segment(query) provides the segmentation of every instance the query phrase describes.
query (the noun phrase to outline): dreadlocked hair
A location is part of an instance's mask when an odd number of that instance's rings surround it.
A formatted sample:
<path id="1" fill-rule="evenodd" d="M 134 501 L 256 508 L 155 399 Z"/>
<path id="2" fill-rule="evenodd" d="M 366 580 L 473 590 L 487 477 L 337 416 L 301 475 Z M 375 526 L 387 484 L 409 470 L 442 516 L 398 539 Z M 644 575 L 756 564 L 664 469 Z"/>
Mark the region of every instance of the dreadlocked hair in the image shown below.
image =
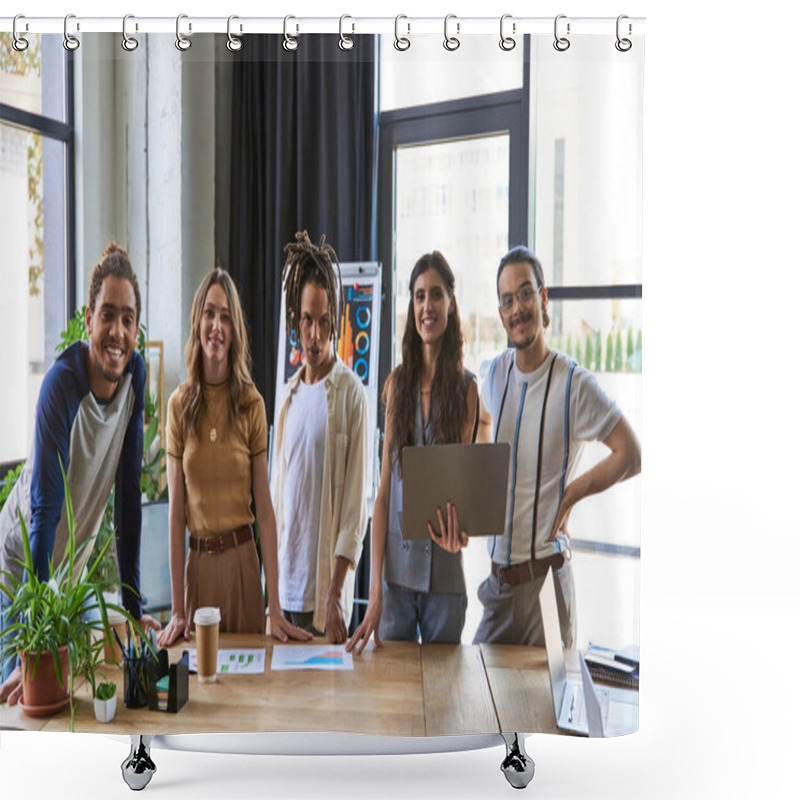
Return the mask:
<path id="1" fill-rule="evenodd" d="M 323 234 L 318 245 L 312 243 L 306 230 L 295 233 L 295 243 L 289 243 L 283 248 L 287 255 L 282 274 L 282 283 L 286 298 L 286 312 L 285 323 L 287 335 L 291 340 L 297 338 L 302 293 L 305 285 L 310 282 L 326 291 L 331 322 L 332 348 L 335 353 L 339 321 L 339 309 L 344 307 L 342 283 L 339 261 L 335 251 Z M 335 272 L 333 266 L 334 262 L 336 266 Z"/>
<path id="2" fill-rule="evenodd" d="M 229 375 L 229 411 L 231 420 L 238 420 L 243 393 L 248 384 L 252 384 L 250 365 L 251 358 L 248 335 L 239 297 L 234 281 L 226 270 L 216 267 L 207 274 L 196 291 L 192 304 L 190 336 L 185 348 L 185 361 L 188 379 L 184 387 L 182 401 L 185 429 L 196 437 L 204 401 L 204 385 L 203 354 L 200 329 L 208 291 L 215 284 L 219 284 L 225 292 L 230 312 L 232 336 L 228 353 Z"/>
<path id="3" fill-rule="evenodd" d="M 457 302 L 454 295 L 455 279 L 451 269 L 444 256 L 438 251 L 421 256 L 414 266 L 409 281 L 410 296 L 402 345 L 402 362 L 389 376 L 383 389 L 383 401 L 386 405 L 390 382 L 393 390 L 393 412 L 391 420 L 391 457 L 402 477 L 401 453 L 404 447 L 415 445 L 416 388 L 419 383 L 422 365 L 422 341 L 417 331 L 414 310 L 414 287 L 419 276 L 429 269 L 435 269 L 443 280 L 450 302 L 447 324 L 436 363 L 431 390 L 431 408 L 434 439 L 437 444 L 457 443 L 461 441 L 463 428 L 467 412 L 467 398 L 463 388 L 463 339 Z"/>

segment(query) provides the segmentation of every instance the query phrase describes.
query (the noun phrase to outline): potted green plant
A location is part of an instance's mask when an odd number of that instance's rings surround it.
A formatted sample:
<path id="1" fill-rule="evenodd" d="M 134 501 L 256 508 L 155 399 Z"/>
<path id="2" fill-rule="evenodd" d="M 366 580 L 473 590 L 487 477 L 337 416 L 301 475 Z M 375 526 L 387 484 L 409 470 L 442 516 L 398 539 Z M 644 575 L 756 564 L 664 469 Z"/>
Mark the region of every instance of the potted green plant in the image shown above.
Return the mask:
<path id="1" fill-rule="evenodd" d="M 138 625 L 123 608 L 106 602 L 103 592 L 105 584 L 97 575 L 98 566 L 111 541 L 106 541 L 97 559 L 76 576 L 75 566 L 79 550 L 75 541 L 75 521 L 70 493 L 62 463 L 68 533 L 64 556 L 57 566 L 50 561 L 50 578 L 45 582 L 36 575 L 27 528 L 22 518 L 23 561 L 24 575 L 22 579 L 7 571 L 0 572 L 0 590 L 8 601 L 6 626 L 0 633 L 3 643 L 3 658 L 20 655 L 23 678 L 23 710 L 30 715 L 48 715 L 70 704 L 70 731 L 74 726 L 74 687 L 76 679 L 83 677 L 89 682 L 93 697 L 95 692 L 95 667 L 102 661 L 104 640 L 112 637 L 107 610 L 112 609 L 123 616 L 136 635 L 142 633 Z"/>
<path id="2" fill-rule="evenodd" d="M 114 682 L 104 681 L 97 684 L 94 694 L 93 705 L 96 720 L 101 723 L 108 723 L 112 721 L 115 715 L 116 707 L 116 685 Z"/>

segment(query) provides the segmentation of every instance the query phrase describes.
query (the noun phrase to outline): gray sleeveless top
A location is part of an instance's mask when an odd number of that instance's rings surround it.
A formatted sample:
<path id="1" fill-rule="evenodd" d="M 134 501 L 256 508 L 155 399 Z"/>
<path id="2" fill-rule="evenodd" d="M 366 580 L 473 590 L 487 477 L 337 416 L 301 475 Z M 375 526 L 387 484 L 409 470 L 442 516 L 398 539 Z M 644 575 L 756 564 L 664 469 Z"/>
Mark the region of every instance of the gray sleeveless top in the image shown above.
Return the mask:
<path id="1" fill-rule="evenodd" d="M 386 582 L 402 586 L 413 591 L 436 593 L 466 593 L 461 553 L 452 554 L 445 551 L 429 539 L 423 540 L 405 541 L 402 536 L 403 483 L 395 464 L 392 470 L 390 499 L 383 576 Z M 420 389 L 417 383 L 416 390 L 415 444 L 420 445 L 432 442 L 434 437 L 432 421 L 436 418 L 432 397 L 428 417 L 423 426 Z M 470 371 L 464 370 L 462 377 L 463 390 L 465 395 L 474 376 Z"/>

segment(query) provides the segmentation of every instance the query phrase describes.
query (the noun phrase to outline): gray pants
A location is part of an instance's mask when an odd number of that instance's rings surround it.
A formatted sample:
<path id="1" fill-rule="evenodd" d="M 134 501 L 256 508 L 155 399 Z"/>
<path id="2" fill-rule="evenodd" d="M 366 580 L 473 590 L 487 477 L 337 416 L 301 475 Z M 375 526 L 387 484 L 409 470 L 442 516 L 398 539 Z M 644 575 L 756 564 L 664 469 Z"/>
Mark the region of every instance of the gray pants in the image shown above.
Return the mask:
<path id="1" fill-rule="evenodd" d="M 498 578 L 491 574 L 478 588 L 478 597 L 484 607 L 483 616 L 473 640 L 475 644 L 482 643 L 512 644 L 544 647 L 545 643 L 539 600 L 539 595 L 545 576 L 516 586 L 500 585 Z M 570 561 L 565 561 L 564 565 L 553 573 L 562 640 L 565 647 L 572 647 L 576 637 L 575 596 L 573 577 Z"/>
<path id="2" fill-rule="evenodd" d="M 464 625 L 467 605 L 466 593 L 432 593 L 416 591 L 383 581 L 383 606 L 379 630 L 380 639 L 431 642 L 459 643 Z"/>

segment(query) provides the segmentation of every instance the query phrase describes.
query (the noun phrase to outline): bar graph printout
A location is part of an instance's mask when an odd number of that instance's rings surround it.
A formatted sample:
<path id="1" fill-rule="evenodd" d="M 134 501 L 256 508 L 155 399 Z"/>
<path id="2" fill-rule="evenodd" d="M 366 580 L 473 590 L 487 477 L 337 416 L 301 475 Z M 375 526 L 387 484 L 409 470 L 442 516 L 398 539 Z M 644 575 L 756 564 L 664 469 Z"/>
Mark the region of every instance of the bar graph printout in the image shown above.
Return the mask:
<path id="1" fill-rule="evenodd" d="M 244 649 L 219 649 L 217 660 L 217 674 L 265 674 L 266 653 L 265 649 Z M 196 648 L 189 648 L 189 670 L 193 673 L 197 671 L 197 655 Z"/>
<path id="2" fill-rule="evenodd" d="M 271 669 L 276 671 L 287 670 L 317 670 L 332 671 L 353 670 L 353 658 L 351 653 L 345 652 L 344 645 L 274 645 L 273 650 Z"/>

